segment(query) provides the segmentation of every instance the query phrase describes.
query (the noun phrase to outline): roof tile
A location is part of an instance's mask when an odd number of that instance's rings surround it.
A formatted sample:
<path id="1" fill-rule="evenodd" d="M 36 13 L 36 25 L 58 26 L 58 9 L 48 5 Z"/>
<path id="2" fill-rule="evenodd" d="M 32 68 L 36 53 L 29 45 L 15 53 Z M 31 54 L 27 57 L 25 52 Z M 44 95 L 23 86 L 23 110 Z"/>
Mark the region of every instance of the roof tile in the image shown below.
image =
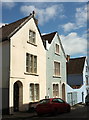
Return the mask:
<path id="1" fill-rule="evenodd" d="M 68 61 L 70 62 L 67 62 L 67 74 L 82 74 L 83 72 L 83 71 L 85 60 L 86 57 L 81 57 L 79 58 L 73 58 Z"/>

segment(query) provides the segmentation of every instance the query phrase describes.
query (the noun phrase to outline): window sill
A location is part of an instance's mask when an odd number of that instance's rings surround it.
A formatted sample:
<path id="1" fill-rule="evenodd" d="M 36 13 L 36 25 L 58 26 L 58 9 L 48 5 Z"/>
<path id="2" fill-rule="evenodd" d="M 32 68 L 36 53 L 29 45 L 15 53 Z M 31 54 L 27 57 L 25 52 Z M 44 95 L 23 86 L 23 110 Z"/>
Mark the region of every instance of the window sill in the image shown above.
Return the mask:
<path id="1" fill-rule="evenodd" d="M 26 42 L 37 47 L 37 45 L 28 41 Z"/>
<path id="2" fill-rule="evenodd" d="M 60 54 L 55 52 L 56 55 L 60 56 Z"/>
<path id="3" fill-rule="evenodd" d="M 23 74 L 28 75 L 38 76 L 40 76 L 34 73 L 30 73 L 26 72 Z"/>
<path id="4" fill-rule="evenodd" d="M 53 78 L 61 78 L 61 76 L 57 76 L 53 75 Z"/>

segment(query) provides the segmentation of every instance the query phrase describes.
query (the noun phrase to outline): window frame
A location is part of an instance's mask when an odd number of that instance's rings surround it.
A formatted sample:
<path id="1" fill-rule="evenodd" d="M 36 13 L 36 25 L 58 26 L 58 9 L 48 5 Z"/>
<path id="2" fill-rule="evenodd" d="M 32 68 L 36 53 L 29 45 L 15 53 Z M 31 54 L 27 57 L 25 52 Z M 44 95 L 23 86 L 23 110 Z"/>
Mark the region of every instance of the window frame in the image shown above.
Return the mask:
<path id="1" fill-rule="evenodd" d="M 30 95 L 30 101 L 33 102 L 41 100 L 40 99 L 40 84 L 38 83 L 30 83 L 29 87 L 30 91 L 29 97 Z M 31 90 L 31 85 L 33 85 L 33 89 L 32 90 L 33 90 L 32 92 Z M 38 87 L 38 91 L 36 88 L 36 84 Z M 32 96 L 31 94 L 33 92 Z M 37 91 L 36 92 L 36 90 L 37 90 Z M 38 96 L 37 97 L 37 95 L 38 95 Z"/>
<path id="2" fill-rule="evenodd" d="M 30 29 L 29 32 L 29 38 L 28 43 L 35 45 L 36 45 L 36 32 Z M 31 36 L 31 34 L 32 34 L 32 35 Z"/>
<path id="3" fill-rule="evenodd" d="M 37 56 L 36 55 L 33 55 L 29 53 L 26 53 L 26 73 L 29 73 L 29 74 L 37 74 Z M 27 55 L 28 55 L 28 58 L 27 58 Z M 35 62 L 34 60 L 36 60 Z M 36 58 L 36 59 L 33 59 Z M 28 66 L 27 63 L 28 63 Z M 35 64 L 35 67 L 34 67 Z M 27 60 L 27 59 L 29 59 Z"/>
<path id="4" fill-rule="evenodd" d="M 53 77 L 61 77 L 61 63 L 58 61 L 54 60 L 53 65 Z M 55 70 L 55 63 L 58 63 L 59 65 L 59 71 L 58 69 L 59 73 L 60 74 L 54 74 L 58 71 L 55 72 L 55 71 L 57 68 Z"/>
<path id="5" fill-rule="evenodd" d="M 55 43 L 55 54 L 60 55 L 60 45 L 57 43 Z M 57 51 L 57 47 L 58 45 L 58 49 Z"/>
<path id="6" fill-rule="evenodd" d="M 52 84 L 52 93 L 53 93 L 53 98 L 59 97 L 59 83 L 54 83 Z M 57 86 L 58 85 L 58 89 L 57 89 L 56 90 L 53 88 L 53 85 L 56 85 Z M 56 96 L 56 94 L 58 95 Z M 54 93 L 54 92 L 56 92 Z M 54 94 L 55 94 L 55 95 Z"/>

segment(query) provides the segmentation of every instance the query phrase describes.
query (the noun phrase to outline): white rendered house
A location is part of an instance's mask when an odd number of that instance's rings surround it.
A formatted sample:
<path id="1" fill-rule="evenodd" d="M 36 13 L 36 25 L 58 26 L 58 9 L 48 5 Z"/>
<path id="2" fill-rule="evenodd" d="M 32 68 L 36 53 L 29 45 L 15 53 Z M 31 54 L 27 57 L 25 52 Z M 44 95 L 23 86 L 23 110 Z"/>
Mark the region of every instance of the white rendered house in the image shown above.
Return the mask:
<path id="1" fill-rule="evenodd" d="M 21 111 L 28 110 L 28 106 L 30 102 L 35 102 L 41 99 L 45 98 L 46 94 L 46 52 L 44 48 L 40 33 L 39 29 L 37 25 L 37 21 L 34 17 L 34 11 L 32 14 L 24 18 L 17 21 L 4 26 L 1 29 L 0 27 L 0 31 L 2 31 L 2 36 L 0 36 L 0 49 L 2 46 L 2 105 L 3 111 L 4 113 L 9 112 L 10 114 L 14 112 L 15 111 Z"/>

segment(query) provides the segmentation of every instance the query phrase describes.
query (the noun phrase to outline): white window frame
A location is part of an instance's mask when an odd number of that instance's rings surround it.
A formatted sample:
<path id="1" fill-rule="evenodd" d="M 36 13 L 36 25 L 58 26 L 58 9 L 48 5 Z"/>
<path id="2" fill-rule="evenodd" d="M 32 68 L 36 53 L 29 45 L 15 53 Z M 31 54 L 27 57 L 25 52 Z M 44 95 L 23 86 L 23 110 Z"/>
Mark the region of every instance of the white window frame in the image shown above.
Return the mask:
<path id="1" fill-rule="evenodd" d="M 52 85 L 52 94 L 54 98 L 55 96 L 54 97 L 53 91 L 53 87 L 54 83 L 56 85 L 58 85 L 58 96 L 55 97 L 60 97 L 59 96 L 59 92 L 60 94 L 59 89 L 60 91 L 59 87 L 61 85 L 57 82 L 53 82 Z"/>
<path id="2" fill-rule="evenodd" d="M 29 39 L 28 42 L 32 44 L 36 45 L 36 32 L 32 30 L 29 30 Z M 31 33 L 35 36 L 30 36 L 32 35 L 30 33 Z"/>
<path id="3" fill-rule="evenodd" d="M 53 76 L 56 77 L 61 77 L 61 65 L 60 61 L 58 61 L 54 60 L 53 65 Z M 55 75 L 54 70 L 55 66 L 54 65 L 55 62 L 60 64 L 59 73 L 59 75 Z"/>
<path id="4" fill-rule="evenodd" d="M 30 83 L 29 88 L 30 89 L 30 102 L 34 102 L 39 101 L 40 97 L 40 85 L 41 84 L 37 83 Z M 32 93 L 31 89 L 30 85 L 31 87 L 31 84 L 33 85 L 33 95 L 32 95 L 31 94 Z M 38 85 L 38 92 L 36 89 L 36 85 Z M 32 97 L 34 98 L 31 98 L 31 96 L 34 96 Z M 37 95 L 38 93 L 38 97 Z"/>
<path id="5" fill-rule="evenodd" d="M 60 55 L 60 46 L 58 43 L 55 43 L 55 54 Z M 56 45 L 59 47 L 59 51 L 58 49 L 59 52 L 57 52 Z"/>
<path id="6" fill-rule="evenodd" d="M 33 55 L 29 53 L 26 53 L 26 73 L 35 74 L 37 74 L 37 56 L 35 55 Z M 28 66 L 27 63 L 27 54 L 28 54 L 28 60 L 29 58 L 28 62 Z M 36 62 L 34 61 L 35 59 L 33 58 L 36 58 Z M 28 72 L 27 70 L 28 67 Z"/>

